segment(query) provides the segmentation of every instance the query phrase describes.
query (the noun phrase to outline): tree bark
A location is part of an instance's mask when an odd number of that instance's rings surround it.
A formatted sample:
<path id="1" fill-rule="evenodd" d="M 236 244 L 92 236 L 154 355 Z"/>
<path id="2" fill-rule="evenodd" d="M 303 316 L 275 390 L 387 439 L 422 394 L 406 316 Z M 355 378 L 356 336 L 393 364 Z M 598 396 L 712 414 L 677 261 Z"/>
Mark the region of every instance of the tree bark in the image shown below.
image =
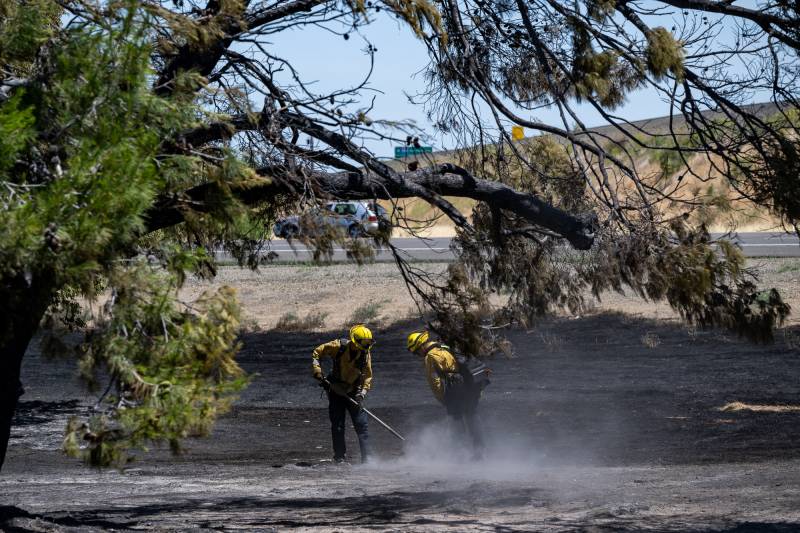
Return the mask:
<path id="1" fill-rule="evenodd" d="M 443 164 L 412 172 L 396 173 L 396 179 L 387 179 L 381 176 L 359 172 L 323 172 L 294 176 L 281 168 L 258 169 L 259 174 L 267 178 L 262 185 L 232 188 L 231 192 L 247 205 L 270 201 L 280 194 L 291 194 L 294 189 L 302 190 L 304 180 L 309 180 L 321 193 L 335 198 L 360 199 L 388 199 L 418 197 L 420 188 L 438 195 L 470 198 L 513 213 L 536 225 L 556 233 L 568 240 L 576 249 L 585 250 L 590 248 L 594 240 L 596 220 L 592 214 L 573 215 L 547 203 L 532 194 L 520 192 L 502 183 L 474 177 L 464 169 L 452 164 Z M 213 211 L 215 204 L 214 198 L 221 194 L 216 183 L 208 183 L 190 189 L 181 194 L 162 198 L 146 215 L 146 233 L 180 223 L 183 219 L 183 213 L 192 210 L 200 212 Z"/>
<path id="2" fill-rule="evenodd" d="M 248 30 L 254 30 L 262 26 L 282 19 L 298 13 L 311 11 L 315 7 L 323 3 L 327 0 L 296 0 L 280 6 L 244 15 L 244 20 L 231 14 L 219 23 L 222 36 L 212 43 L 208 44 L 203 49 L 194 43 L 188 43 L 183 45 L 168 62 L 160 74 L 154 86 L 155 93 L 166 97 L 174 91 L 173 82 L 180 72 L 186 72 L 193 71 L 203 76 L 208 76 L 218 64 L 225 51 L 234 41 L 237 35 Z M 209 0 L 205 10 L 206 14 L 218 16 L 223 3 L 214 0 Z M 248 0 L 243 3 L 245 8 L 249 4 Z"/>
<path id="3" fill-rule="evenodd" d="M 20 376 L 22 360 L 30 342 L 37 331 L 41 320 L 50 303 L 55 290 L 52 278 L 48 274 L 26 276 L 19 273 L 17 276 L 0 280 L 0 469 L 2 469 L 8 446 L 12 422 L 22 388 Z"/>
<path id="4" fill-rule="evenodd" d="M 325 128 L 308 117 L 289 111 L 234 116 L 227 121 L 207 124 L 183 134 L 178 141 L 171 144 L 168 149 L 179 150 L 189 146 L 198 146 L 213 141 L 228 139 L 236 132 L 266 129 L 272 124 L 282 128 L 292 127 L 322 142 L 344 156 L 363 165 L 364 170 L 337 172 L 307 172 L 302 176 L 293 175 L 282 168 L 258 169 L 261 175 L 273 178 L 270 183 L 234 192 L 246 203 L 264 201 L 277 194 L 303 189 L 303 180 L 309 178 L 318 184 L 320 191 L 334 197 L 353 199 L 381 199 L 418 197 L 437 207 L 459 227 L 466 228 L 470 225 L 466 219 L 444 196 L 467 197 L 512 212 L 533 224 L 543 227 L 564 237 L 577 249 L 585 250 L 590 248 L 594 240 L 596 217 L 592 214 L 571 214 L 551 205 L 530 193 L 520 192 L 504 184 L 474 176 L 465 169 L 450 163 L 436 165 L 417 171 L 399 172 L 353 143 L 350 139 L 340 133 Z M 179 207 L 178 203 L 162 201 L 148 214 L 149 226 L 153 229 L 175 224 L 175 219 L 182 216 L 171 207 Z M 210 184 L 199 186 L 183 193 L 183 201 L 189 200 L 195 205 L 203 205 L 195 200 L 199 196 L 208 197 Z M 624 164 L 620 161 L 614 161 L 622 168 Z"/>

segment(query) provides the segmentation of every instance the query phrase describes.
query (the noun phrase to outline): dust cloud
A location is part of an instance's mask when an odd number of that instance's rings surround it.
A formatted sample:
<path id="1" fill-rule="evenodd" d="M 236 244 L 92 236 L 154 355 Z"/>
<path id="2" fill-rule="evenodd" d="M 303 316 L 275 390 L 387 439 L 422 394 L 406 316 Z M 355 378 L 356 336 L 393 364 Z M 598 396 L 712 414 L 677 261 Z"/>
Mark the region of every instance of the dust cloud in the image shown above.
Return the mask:
<path id="1" fill-rule="evenodd" d="M 428 477 L 436 477 L 444 479 L 468 479 L 492 481 L 520 481 L 529 479 L 547 465 L 545 458 L 532 447 L 532 443 L 520 437 L 512 437 L 494 432 L 483 435 L 483 446 L 478 447 L 474 446 L 469 435 L 458 427 L 452 420 L 446 419 L 440 422 L 427 424 L 406 436 L 403 453 L 400 457 L 389 460 L 378 460 L 365 466 L 380 470 L 403 471 Z"/>

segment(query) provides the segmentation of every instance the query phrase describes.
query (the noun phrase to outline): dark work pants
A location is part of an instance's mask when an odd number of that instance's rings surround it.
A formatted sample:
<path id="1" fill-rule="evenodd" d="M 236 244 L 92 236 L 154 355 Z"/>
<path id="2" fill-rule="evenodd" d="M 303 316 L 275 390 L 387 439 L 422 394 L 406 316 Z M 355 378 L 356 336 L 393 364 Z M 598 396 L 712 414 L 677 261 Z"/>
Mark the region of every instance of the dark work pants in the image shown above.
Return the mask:
<path id="1" fill-rule="evenodd" d="M 346 415 L 348 411 L 358 438 L 362 462 L 366 462 L 369 455 L 368 432 L 368 416 L 363 410 L 351 404 L 346 398 L 334 393 L 328 393 L 329 401 L 329 415 L 331 423 L 331 429 L 334 455 L 334 459 L 344 459 L 346 455 L 345 431 Z"/>
<path id="2" fill-rule="evenodd" d="M 477 411 L 478 401 L 480 397 L 480 391 L 468 385 L 462 383 L 454 386 L 446 386 L 445 391 L 444 401 L 447 413 L 453 420 L 459 433 L 464 436 L 470 439 L 473 450 L 476 454 L 480 455 L 483 448 L 483 441 L 482 432 L 477 417 Z"/>

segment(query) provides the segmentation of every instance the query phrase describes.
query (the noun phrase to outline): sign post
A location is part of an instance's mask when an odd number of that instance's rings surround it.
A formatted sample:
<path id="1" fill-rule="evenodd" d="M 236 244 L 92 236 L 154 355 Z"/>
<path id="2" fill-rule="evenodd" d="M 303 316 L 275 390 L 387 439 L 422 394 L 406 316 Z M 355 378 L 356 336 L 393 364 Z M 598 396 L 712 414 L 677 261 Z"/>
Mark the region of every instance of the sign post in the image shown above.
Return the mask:
<path id="1" fill-rule="evenodd" d="M 428 146 L 422 146 L 418 147 L 410 146 L 404 146 L 400 147 L 394 147 L 394 158 L 399 159 L 412 156 L 432 153 L 432 147 Z"/>

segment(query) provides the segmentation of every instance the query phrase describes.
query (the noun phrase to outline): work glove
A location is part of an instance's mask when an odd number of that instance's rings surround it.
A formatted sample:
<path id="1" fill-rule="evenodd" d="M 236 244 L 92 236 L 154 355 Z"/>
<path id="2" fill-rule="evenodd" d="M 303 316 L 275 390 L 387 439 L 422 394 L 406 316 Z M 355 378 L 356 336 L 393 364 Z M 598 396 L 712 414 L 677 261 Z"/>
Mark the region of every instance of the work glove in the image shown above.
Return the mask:
<path id="1" fill-rule="evenodd" d="M 365 398 L 365 392 L 361 391 L 360 391 L 355 394 L 354 399 L 360 406 L 363 402 Z"/>
<path id="2" fill-rule="evenodd" d="M 315 380 L 322 381 L 323 379 L 323 373 L 321 367 L 317 366 L 314 366 L 313 371 L 313 376 Z"/>

